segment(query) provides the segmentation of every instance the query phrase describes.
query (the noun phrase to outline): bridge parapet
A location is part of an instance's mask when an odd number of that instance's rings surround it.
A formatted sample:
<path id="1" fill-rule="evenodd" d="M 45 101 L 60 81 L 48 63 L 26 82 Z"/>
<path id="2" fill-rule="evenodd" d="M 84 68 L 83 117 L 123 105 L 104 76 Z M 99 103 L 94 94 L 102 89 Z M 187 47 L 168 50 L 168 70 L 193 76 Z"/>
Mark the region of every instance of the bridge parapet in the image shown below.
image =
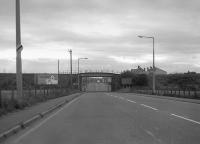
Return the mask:
<path id="1" fill-rule="evenodd" d="M 89 72 L 85 73 L 81 73 L 79 74 L 81 78 L 82 77 L 112 77 L 116 74 L 112 73 L 109 73 L 99 72 Z"/>

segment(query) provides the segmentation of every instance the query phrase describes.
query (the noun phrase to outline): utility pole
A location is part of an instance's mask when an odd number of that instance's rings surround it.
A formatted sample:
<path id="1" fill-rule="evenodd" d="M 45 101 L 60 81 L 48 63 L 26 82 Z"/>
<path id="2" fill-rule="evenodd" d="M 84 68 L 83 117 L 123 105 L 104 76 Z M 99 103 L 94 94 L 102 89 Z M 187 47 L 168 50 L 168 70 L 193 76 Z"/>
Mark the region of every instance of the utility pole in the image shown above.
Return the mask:
<path id="1" fill-rule="evenodd" d="M 16 56 L 17 54 L 16 59 L 16 77 L 17 91 L 17 95 L 18 99 L 21 99 L 23 96 L 23 91 L 22 76 L 22 65 L 21 56 L 21 52 L 23 49 L 23 47 L 21 43 L 21 32 L 20 17 L 20 0 L 16 0 Z"/>
<path id="2" fill-rule="evenodd" d="M 59 66 L 60 68 L 59 63 L 59 58 L 58 61 L 58 85 L 59 83 L 59 79 L 60 69 Z"/>
<path id="3" fill-rule="evenodd" d="M 72 51 L 73 50 L 69 49 L 70 57 L 70 87 L 73 88 L 73 87 L 72 84 L 73 86 L 72 81 Z"/>
<path id="4" fill-rule="evenodd" d="M 80 87 L 79 80 L 80 82 L 79 77 L 79 62 L 80 58 L 78 58 L 78 74 L 77 72 L 78 79 L 77 77 L 78 90 L 80 90 Z"/>
<path id="5" fill-rule="evenodd" d="M 60 72 L 59 68 L 60 70 L 59 66 L 60 68 L 59 63 L 59 58 L 58 60 L 58 75 Z"/>

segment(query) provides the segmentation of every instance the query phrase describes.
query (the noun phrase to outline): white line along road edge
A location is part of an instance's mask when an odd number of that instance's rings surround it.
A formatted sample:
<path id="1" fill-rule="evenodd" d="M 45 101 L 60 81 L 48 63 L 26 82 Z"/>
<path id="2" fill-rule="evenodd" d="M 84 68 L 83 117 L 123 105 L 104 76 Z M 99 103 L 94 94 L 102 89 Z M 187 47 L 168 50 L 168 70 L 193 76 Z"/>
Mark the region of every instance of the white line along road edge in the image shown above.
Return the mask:
<path id="1" fill-rule="evenodd" d="M 26 136 L 29 135 L 29 134 L 37 129 L 49 120 L 55 116 L 65 108 L 69 106 L 80 98 L 81 97 L 78 97 L 74 99 L 68 103 L 56 112 L 51 115 L 45 119 L 40 123 L 26 132 L 14 141 L 16 142 L 14 143 L 17 143 Z"/>

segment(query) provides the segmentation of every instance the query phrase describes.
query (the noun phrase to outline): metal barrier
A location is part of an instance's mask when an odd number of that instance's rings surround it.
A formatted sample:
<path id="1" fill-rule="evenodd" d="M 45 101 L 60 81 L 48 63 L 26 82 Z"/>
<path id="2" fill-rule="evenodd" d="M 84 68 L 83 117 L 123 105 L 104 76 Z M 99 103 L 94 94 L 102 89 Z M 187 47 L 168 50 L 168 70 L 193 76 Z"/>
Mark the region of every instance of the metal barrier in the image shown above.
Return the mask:
<path id="1" fill-rule="evenodd" d="M 155 95 L 167 96 L 178 97 L 185 98 L 200 99 L 200 91 L 196 91 L 184 90 L 155 90 L 157 91 L 153 94 L 153 91 L 151 90 L 132 90 L 132 92 L 144 94 L 148 94 Z"/>
<path id="2" fill-rule="evenodd" d="M 23 90 L 22 102 L 27 103 L 25 104 L 30 104 L 55 98 L 70 94 L 73 91 L 69 89 L 59 88 L 44 88 L 42 89 L 31 89 Z M 16 104 L 18 99 L 17 98 L 17 94 L 16 90 L 0 90 L 0 108 L 3 108 L 1 109 L 8 107 L 9 105 L 15 107 L 15 103 Z"/>

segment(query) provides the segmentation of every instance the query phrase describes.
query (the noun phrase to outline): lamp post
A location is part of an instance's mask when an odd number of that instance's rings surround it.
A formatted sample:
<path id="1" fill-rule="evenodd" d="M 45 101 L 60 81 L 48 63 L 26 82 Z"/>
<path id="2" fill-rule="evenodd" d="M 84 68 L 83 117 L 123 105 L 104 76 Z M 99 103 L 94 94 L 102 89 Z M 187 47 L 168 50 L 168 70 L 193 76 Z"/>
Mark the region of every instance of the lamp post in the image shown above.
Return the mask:
<path id="1" fill-rule="evenodd" d="M 153 89 L 153 94 L 155 94 L 155 89 L 156 91 L 155 86 L 155 56 L 154 43 L 154 37 L 142 36 L 137 36 L 140 38 L 147 38 L 152 39 L 153 43 L 153 84 L 152 91 Z"/>
<path id="2" fill-rule="evenodd" d="M 78 89 L 80 90 L 79 77 L 79 64 L 81 59 L 85 59 L 85 60 L 89 58 L 78 58 L 78 81 L 77 79 L 78 83 Z"/>
<path id="3" fill-rule="evenodd" d="M 21 56 L 21 52 L 23 49 L 23 47 L 21 43 L 21 31 L 20 16 L 20 0 L 16 0 L 16 76 L 17 92 L 17 96 L 19 100 L 23 97 L 23 90 L 22 75 L 22 67 Z"/>

